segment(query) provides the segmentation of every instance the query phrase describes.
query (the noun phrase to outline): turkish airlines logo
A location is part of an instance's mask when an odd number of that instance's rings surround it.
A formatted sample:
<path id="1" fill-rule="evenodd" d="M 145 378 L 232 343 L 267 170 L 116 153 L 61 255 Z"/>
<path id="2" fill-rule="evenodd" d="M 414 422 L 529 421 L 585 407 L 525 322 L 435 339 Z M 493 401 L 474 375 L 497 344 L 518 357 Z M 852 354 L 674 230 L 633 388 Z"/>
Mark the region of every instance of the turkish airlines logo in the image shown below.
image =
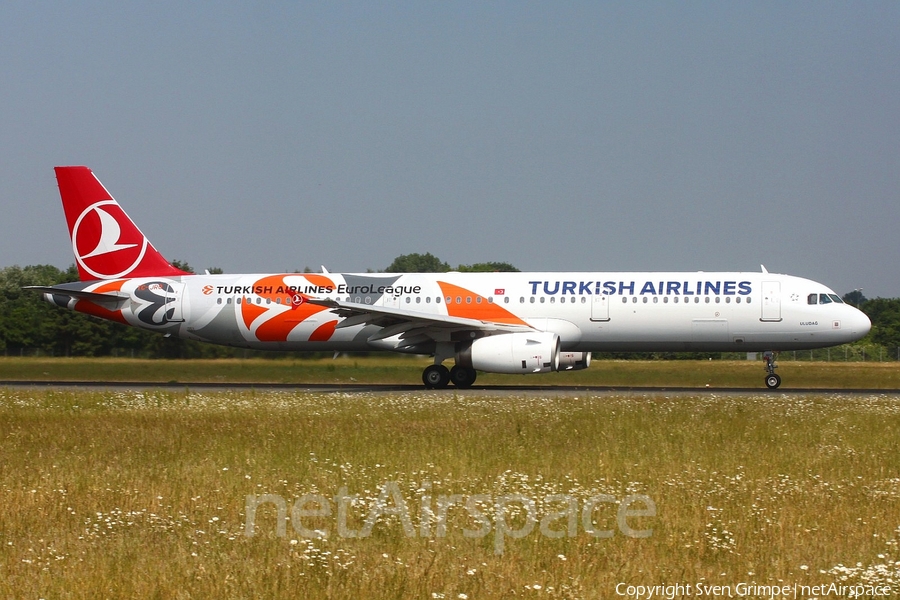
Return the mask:
<path id="1" fill-rule="evenodd" d="M 135 226 L 114 200 L 106 200 L 95 203 L 84 210 L 75 222 L 72 231 L 73 252 L 79 265 L 92 276 L 102 279 L 114 278 L 126 276 L 139 265 L 147 249 L 148 241 Z"/>

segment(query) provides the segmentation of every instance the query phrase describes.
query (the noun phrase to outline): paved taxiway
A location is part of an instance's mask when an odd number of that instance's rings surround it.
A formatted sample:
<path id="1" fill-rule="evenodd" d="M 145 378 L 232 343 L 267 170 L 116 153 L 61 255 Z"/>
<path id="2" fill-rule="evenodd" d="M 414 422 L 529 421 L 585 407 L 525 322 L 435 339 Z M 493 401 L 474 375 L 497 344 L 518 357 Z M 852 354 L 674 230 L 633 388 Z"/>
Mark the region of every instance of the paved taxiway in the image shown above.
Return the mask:
<path id="1" fill-rule="evenodd" d="M 427 390 L 421 385 L 346 383 L 339 384 L 259 383 L 147 382 L 61 381 L 0 381 L 0 387 L 45 389 L 130 390 L 143 390 L 154 389 L 212 391 L 255 390 L 360 393 L 410 393 L 427 391 L 435 393 L 476 394 L 557 394 L 602 393 L 681 394 L 771 394 L 786 395 L 809 394 L 880 395 L 900 395 L 900 389 L 826 388 L 799 388 L 783 387 L 772 391 L 763 387 L 741 388 L 695 387 L 621 386 L 473 386 L 464 390 L 450 386 L 442 390 Z"/>

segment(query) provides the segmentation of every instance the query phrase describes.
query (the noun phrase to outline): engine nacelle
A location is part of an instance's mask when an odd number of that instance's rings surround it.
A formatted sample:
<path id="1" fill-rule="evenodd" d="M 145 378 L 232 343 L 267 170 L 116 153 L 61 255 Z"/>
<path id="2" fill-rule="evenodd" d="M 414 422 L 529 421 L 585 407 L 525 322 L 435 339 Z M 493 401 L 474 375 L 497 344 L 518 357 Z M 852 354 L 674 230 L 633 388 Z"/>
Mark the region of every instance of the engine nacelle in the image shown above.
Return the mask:
<path id="1" fill-rule="evenodd" d="M 458 353 L 456 359 L 457 365 L 487 372 L 515 374 L 523 374 L 556 371 L 559 366 L 559 337 L 556 333 L 535 331 L 526 333 L 507 333 L 480 338 L 466 344 Z"/>
<path id="2" fill-rule="evenodd" d="M 558 371 L 579 370 L 589 368 L 591 361 L 591 352 L 562 352 L 559 354 Z"/>

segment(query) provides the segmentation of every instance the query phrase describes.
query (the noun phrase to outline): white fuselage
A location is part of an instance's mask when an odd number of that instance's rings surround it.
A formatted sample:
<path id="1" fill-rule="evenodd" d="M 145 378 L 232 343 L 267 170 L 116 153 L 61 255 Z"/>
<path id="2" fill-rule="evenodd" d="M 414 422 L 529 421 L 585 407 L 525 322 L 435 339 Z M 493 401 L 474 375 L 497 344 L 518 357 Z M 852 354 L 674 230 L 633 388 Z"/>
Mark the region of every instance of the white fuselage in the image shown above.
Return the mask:
<path id="1" fill-rule="evenodd" d="M 116 292 L 129 298 L 117 308 L 121 320 L 136 326 L 212 343 L 259 349 L 327 351 L 367 351 L 375 349 L 428 353 L 428 344 L 402 347 L 385 327 L 363 320 L 359 324 L 310 299 L 330 300 L 385 309 L 414 320 L 415 316 L 453 317 L 518 326 L 557 334 L 563 351 L 757 351 L 820 348 L 857 340 L 867 333 L 871 325 L 864 313 L 842 302 L 833 291 L 809 279 L 771 273 L 641 272 L 490 273 L 450 273 L 432 274 L 327 274 L 200 275 L 110 280 L 85 284 L 85 291 Z M 432 331 L 431 343 L 443 341 Z"/>

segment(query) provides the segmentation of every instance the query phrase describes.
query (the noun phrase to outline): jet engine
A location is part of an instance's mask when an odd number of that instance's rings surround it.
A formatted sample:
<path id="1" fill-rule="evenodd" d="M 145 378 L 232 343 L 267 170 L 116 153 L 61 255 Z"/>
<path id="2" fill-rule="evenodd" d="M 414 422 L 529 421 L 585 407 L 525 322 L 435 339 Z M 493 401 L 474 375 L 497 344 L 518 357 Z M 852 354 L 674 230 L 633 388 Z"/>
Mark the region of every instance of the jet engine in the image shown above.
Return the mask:
<path id="1" fill-rule="evenodd" d="M 457 366 L 495 373 L 522 374 L 556 371 L 559 366 L 559 337 L 556 333 L 535 331 L 524 333 L 509 333 L 483 337 L 467 343 L 457 352 L 456 362 Z"/>
<path id="2" fill-rule="evenodd" d="M 591 352 L 561 352 L 559 355 L 558 371 L 579 370 L 589 368 L 591 361 Z"/>

